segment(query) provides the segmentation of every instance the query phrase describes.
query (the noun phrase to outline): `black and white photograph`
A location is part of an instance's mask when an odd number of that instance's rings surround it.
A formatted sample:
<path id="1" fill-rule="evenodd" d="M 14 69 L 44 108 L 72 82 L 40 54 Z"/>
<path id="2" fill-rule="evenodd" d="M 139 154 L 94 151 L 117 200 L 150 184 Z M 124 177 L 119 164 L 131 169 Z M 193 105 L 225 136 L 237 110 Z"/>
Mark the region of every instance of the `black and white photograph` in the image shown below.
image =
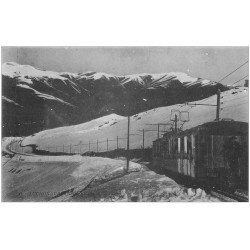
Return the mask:
<path id="1" fill-rule="evenodd" d="M 250 249 L 249 157 L 249 22 L 249 1 L 245 0 L 188 0 L 128 0 L 124 1 L 110 0 L 42 0 L 13 0 L 0 2 L 0 65 L 1 78 L 0 127 L 1 139 L 0 210 L 0 249 L 13 250 L 75 249 L 118 250 L 221 250 Z"/>
<path id="2" fill-rule="evenodd" d="M 248 70 L 248 47 L 190 47 L 2 47 L 2 201 L 77 202 L 248 202 Z"/>

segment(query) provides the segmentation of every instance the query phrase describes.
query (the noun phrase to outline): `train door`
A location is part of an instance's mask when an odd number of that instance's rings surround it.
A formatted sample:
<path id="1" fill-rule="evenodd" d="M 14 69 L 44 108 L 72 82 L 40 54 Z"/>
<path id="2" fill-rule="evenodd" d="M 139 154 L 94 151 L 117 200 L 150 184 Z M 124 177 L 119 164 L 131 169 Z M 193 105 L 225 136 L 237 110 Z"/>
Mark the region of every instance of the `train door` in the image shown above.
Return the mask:
<path id="1" fill-rule="evenodd" d="M 182 172 L 183 174 L 192 177 L 194 177 L 194 169 L 192 169 L 192 156 L 191 158 L 192 152 L 192 136 L 190 135 L 185 135 L 180 141 L 180 153 Z"/>
<path id="2" fill-rule="evenodd" d="M 185 164 L 187 167 L 187 175 L 192 177 L 191 165 L 192 161 L 191 156 L 190 158 L 192 151 L 191 143 L 192 137 L 189 135 L 188 135 L 184 137 L 184 154 Z"/>
<path id="3" fill-rule="evenodd" d="M 182 167 L 182 160 L 180 156 L 181 150 L 181 139 L 180 137 L 175 139 L 177 139 L 177 155 L 176 153 L 177 157 L 178 167 L 178 172 L 181 173 L 183 172 Z"/>
<path id="4" fill-rule="evenodd" d="M 183 136 L 185 137 L 181 137 L 180 144 L 181 152 L 180 157 L 181 159 L 182 171 L 184 175 L 189 175 L 189 166 L 187 158 L 187 136 Z"/>
<path id="5" fill-rule="evenodd" d="M 195 139 L 195 135 L 193 134 L 191 134 L 190 139 L 190 143 L 188 143 L 188 151 L 190 163 L 190 173 L 191 177 L 195 178 L 195 166 L 196 152 L 195 141 L 196 143 Z"/>

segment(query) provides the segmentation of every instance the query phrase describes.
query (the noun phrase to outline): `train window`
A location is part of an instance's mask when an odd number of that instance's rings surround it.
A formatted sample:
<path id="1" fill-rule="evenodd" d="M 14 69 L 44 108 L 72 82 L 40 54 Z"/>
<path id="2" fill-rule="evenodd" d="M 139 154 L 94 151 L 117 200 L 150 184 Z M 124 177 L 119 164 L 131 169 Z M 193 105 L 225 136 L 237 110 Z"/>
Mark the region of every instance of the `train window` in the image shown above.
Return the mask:
<path id="1" fill-rule="evenodd" d="M 178 153 L 182 152 L 181 151 L 181 138 L 178 138 Z"/>
<path id="2" fill-rule="evenodd" d="M 184 139 L 184 153 L 187 153 L 187 136 L 185 136 Z"/>

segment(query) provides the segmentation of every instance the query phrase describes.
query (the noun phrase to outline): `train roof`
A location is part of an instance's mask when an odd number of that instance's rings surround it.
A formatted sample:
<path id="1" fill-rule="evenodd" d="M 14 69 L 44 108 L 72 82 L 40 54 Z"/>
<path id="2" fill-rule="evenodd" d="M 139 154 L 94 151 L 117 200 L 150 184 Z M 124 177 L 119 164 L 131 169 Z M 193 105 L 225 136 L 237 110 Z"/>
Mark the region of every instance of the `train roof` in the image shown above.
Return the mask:
<path id="1" fill-rule="evenodd" d="M 209 122 L 193 128 L 193 130 L 203 131 L 209 134 L 214 135 L 248 135 L 248 123 L 244 122 L 234 121 L 225 121 L 221 120 L 223 121 L 217 121 Z"/>
<path id="2" fill-rule="evenodd" d="M 234 121 L 228 120 L 230 121 L 224 120 L 220 121 L 218 121 L 208 122 L 198 126 L 182 131 L 177 134 L 173 133 L 174 132 L 169 132 L 164 135 L 165 138 L 171 136 L 182 136 L 187 134 L 196 133 L 202 133 L 210 135 L 226 135 L 231 136 L 235 135 L 242 136 L 247 136 L 248 134 L 248 123 L 244 122 Z"/>

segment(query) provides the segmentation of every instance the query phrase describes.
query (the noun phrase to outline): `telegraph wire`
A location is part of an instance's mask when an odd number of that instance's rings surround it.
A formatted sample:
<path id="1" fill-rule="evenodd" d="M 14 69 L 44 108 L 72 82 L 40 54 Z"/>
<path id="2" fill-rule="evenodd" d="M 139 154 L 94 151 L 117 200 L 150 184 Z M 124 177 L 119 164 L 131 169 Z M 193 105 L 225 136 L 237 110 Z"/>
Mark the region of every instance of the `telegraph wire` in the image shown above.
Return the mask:
<path id="1" fill-rule="evenodd" d="M 225 76 L 220 80 L 217 82 L 219 83 L 223 80 L 225 79 L 232 74 L 242 67 L 249 62 L 248 60 L 234 70 Z M 248 75 L 243 78 L 232 84 L 231 86 L 242 80 L 248 76 Z M 205 102 L 204 101 L 208 98 L 206 98 L 204 99 L 199 103 Z"/>
<path id="2" fill-rule="evenodd" d="M 247 75 L 245 76 L 232 84 L 229 86 L 232 86 L 237 83 L 246 78 L 247 77 L 249 76 Z"/>
<path id="3" fill-rule="evenodd" d="M 234 70 L 228 74 L 218 81 L 218 83 L 219 83 L 235 72 L 242 67 L 248 63 L 249 62 L 248 60 Z M 235 82 L 231 85 L 229 86 L 232 86 L 237 83 L 246 78 L 247 77 L 249 76 L 247 75 L 237 81 Z M 202 103 L 208 99 L 210 97 L 206 98 L 200 101 L 199 103 Z M 184 111 L 188 111 L 194 107 L 192 106 L 190 107 L 186 110 Z M 183 106 L 179 107 L 182 108 L 183 108 Z"/>
<path id="4" fill-rule="evenodd" d="M 224 77 L 218 81 L 219 83 L 235 72 L 249 62 L 250 61 L 247 61 L 241 65 L 233 71 L 228 74 Z"/>

